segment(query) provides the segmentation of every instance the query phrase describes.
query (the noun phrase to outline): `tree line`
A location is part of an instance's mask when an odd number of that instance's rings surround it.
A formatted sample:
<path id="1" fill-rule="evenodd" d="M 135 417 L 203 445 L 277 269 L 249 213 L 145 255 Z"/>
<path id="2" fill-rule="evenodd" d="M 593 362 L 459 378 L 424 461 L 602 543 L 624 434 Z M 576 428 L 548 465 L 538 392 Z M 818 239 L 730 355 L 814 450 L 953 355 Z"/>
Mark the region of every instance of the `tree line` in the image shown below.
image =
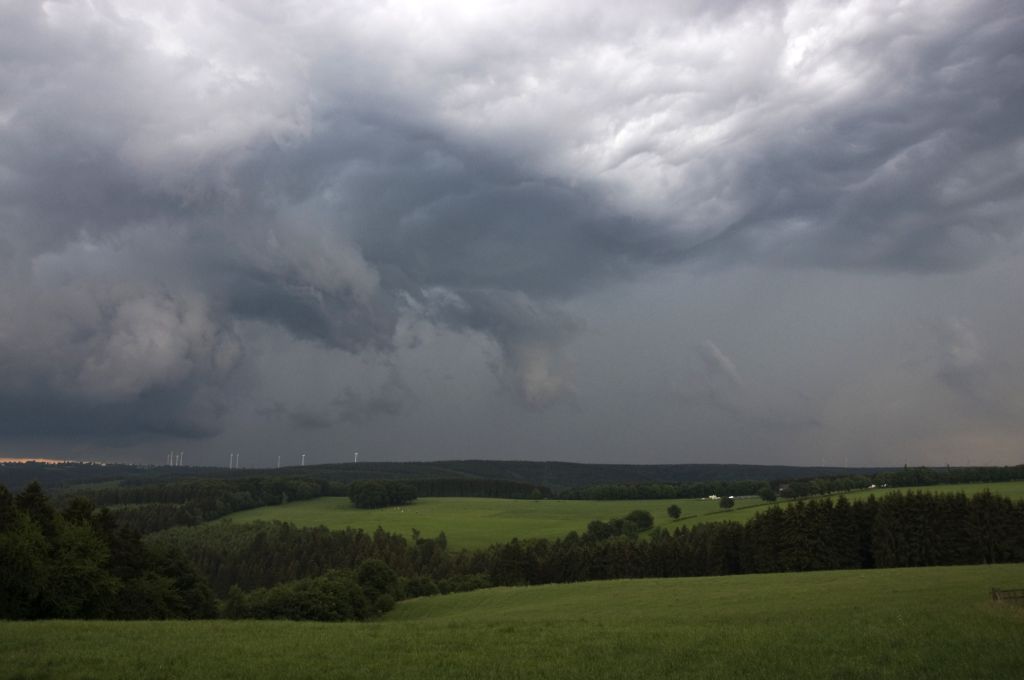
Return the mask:
<path id="1" fill-rule="evenodd" d="M 566 500 L 642 500 L 692 498 L 704 498 L 714 495 L 754 496 L 758 494 L 768 483 L 762 480 L 747 480 L 745 481 L 718 481 L 671 483 L 613 484 L 598 485 L 566 490 L 558 494 L 558 498 Z"/>
<path id="2" fill-rule="evenodd" d="M 38 484 L 32 483 L 16 496 L 0 485 L 0 618 L 16 619 L 53 618 L 108 618 L 119 619 L 206 618 L 216 615 L 216 604 L 212 591 L 190 562 L 173 546 L 152 546 L 144 544 L 137 533 L 117 526 L 109 512 L 95 507 L 88 499 L 76 498 L 60 512 L 56 511 Z"/>
<path id="3" fill-rule="evenodd" d="M 413 485 L 408 483 L 389 481 L 361 481 L 350 483 L 348 491 L 348 495 L 353 506 L 363 509 L 390 507 L 408 504 L 417 499 L 417 492 Z"/>
<path id="4" fill-rule="evenodd" d="M 347 495 L 348 487 L 336 482 L 303 477 L 293 478 L 253 476 L 234 479 L 188 479 L 159 484 L 128 484 L 106 487 L 66 490 L 58 496 L 58 500 L 82 496 L 101 506 L 110 506 L 113 517 L 119 525 L 141 533 L 148 533 L 172 527 L 197 525 L 242 510 L 300 500 L 306 500 L 326 495 Z"/>
<path id="5" fill-rule="evenodd" d="M 878 473 L 872 476 L 856 475 L 788 480 L 762 480 L 624 484 L 607 484 L 565 490 L 557 494 L 547 487 L 517 481 L 457 478 L 342 482 L 313 476 L 252 475 L 233 479 L 193 478 L 160 483 L 128 483 L 107 487 L 63 490 L 64 496 L 83 495 L 98 505 L 109 506 L 117 524 L 142 533 L 149 533 L 177 526 L 194 526 L 246 509 L 326 496 L 349 496 L 357 507 L 381 507 L 406 503 L 418 497 L 453 496 L 611 500 L 673 498 L 701 498 L 711 496 L 758 496 L 770 502 L 778 496 L 793 499 L 865 488 L 871 485 L 892 487 L 948 483 L 993 482 L 1024 478 L 1024 466 L 995 468 L 908 468 Z"/>
<path id="6" fill-rule="evenodd" d="M 143 541 L 139 533 L 117 525 L 108 509 L 96 507 L 89 498 L 74 498 L 59 512 L 35 482 L 15 496 L 0 484 L 0 619 L 202 619 L 222 616 L 230 618 L 287 618 L 331 621 L 370 618 L 392 609 L 396 597 L 437 593 L 437 587 L 420 579 L 399 580 L 393 569 L 380 560 L 371 558 L 350 560 L 351 569 L 315 569 L 317 573 L 298 577 L 295 572 L 276 572 L 275 584 L 243 591 L 234 582 L 226 591 L 226 598 L 219 603 L 205 573 L 172 542 Z"/>
<path id="7" fill-rule="evenodd" d="M 1024 561 L 1024 504 L 986 493 L 968 497 L 962 494 L 897 493 L 883 497 L 851 502 L 843 497 L 800 501 L 785 507 L 773 506 L 745 523 L 727 522 L 702 524 L 669 531 L 659 527 L 643 538 L 620 535 L 601 541 L 585 534 L 554 541 L 515 541 L 490 549 L 489 572 L 493 582 L 500 585 L 606 579 L 675 576 L 695 576 L 832 569 L 924 566 Z"/>
<path id="8" fill-rule="evenodd" d="M 117 524 L 145 534 L 177 526 L 195 526 L 242 510 L 326 496 L 350 497 L 356 507 L 366 508 L 405 504 L 421 496 L 465 496 L 511 498 L 531 498 L 534 494 L 549 495 L 551 490 L 520 482 L 468 479 L 418 479 L 403 481 L 361 481 L 346 483 L 313 477 L 284 477 L 269 475 L 240 477 L 236 479 L 187 479 L 158 484 L 129 484 L 107 487 L 62 490 L 60 498 L 71 498 L 79 495 L 88 498 L 98 505 L 109 506 Z"/>
<path id="9" fill-rule="evenodd" d="M 1024 466 L 947 468 L 905 467 L 903 469 L 878 472 L 870 475 L 860 474 L 789 478 L 766 480 L 712 481 L 672 483 L 635 483 L 594 485 L 564 490 L 557 497 L 564 499 L 602 500 L 662 499 L 683 498 L 705 498 L 713 495 L 724 496 L 759 496 L 767 500 L 774 500 L 776 496 L 793 499 L 868 488 L 872 485 L 879 487 L 909 487 L 979 482 L 986 483 L 1024 479 Z"/>
<path id="10" fill-rule="evenodd" d="M 650 514 L 639 510 L 617 520 L 591 522 L 583 532 L 572 532 L 560 539 L 515 539 L 478 550 L 449 551 L 444 533 L 430 539 L 415 532 L 411 538 L 378 530 L 300 528 L 279 521 L 237 525 L 228 521 L 171 529 L 145 537 L 115 524 L 109 512 L 86 499 L 72 499 L 58 512 L 35 483 L 14 497 L 0 486 L 0 618 L 193 618 L 213 616 L 354 619 L 374 617 L 402 598 L 491 586 L 554 583 L 604 579 L 717 575 L 784 571 L 945 565 L 1024 561 L 1024 501 L 1015 502 L 986 492 L 969 497 L 964 494 L 897 493 L 852 502 L 841 496 L 770 507 L 745 523 L 721 522 L 669 529 L 654 527 Z"/>
<path id="11" fill-rule="evenodd" d="M 410 539 L 380 530 L 370 533 L 354 529 L 298 528 L 280 521 L 239 525 L 227 522 L 171 530 L 149 537 L 154 543 L 177 547 L 208 577 L 216 593 L 226 593 L 234 583 L 243 589 L 268 587 L 297 578 L 311 578 L 333 569 L 353 569 L 366 559 L 379 559 L 395 571 L 401 583 L 426 579 L 442 593 L 488 586 L 551 583 L 618 578 L 716 575 L 782 571 L 942 565 L 1024 561 L 1024 501 L 1015 502 L 986 492 L 969 497 L 963 494 L 898 493 L 851 502 L 846 497 L 817 499 L 770 507 L 745 523 L 717 522 L 669 530 L 662 528 L 645 529 L 653 519 L 641 510 L 618 520 L 591 522 L 584 532 L 573 532 L 560 539 L 517 539 L 479 550 L 448 551 L 444 537 Z"/>

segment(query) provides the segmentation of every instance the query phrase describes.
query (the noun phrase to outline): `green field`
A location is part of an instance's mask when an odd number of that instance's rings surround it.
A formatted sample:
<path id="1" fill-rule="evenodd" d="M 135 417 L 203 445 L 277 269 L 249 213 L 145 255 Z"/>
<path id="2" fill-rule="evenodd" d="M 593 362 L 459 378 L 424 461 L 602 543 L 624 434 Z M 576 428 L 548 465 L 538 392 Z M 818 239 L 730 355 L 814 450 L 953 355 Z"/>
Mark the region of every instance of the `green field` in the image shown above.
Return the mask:
<path id="1" fill-rule="evenodd" d="M 390 532 L 409 535 L 414 527 L 427 537 L 432 537 L 444 530 L 452 549 L 484 547 L 513 538 L 558 538 L 574 530 L 582 532 L 591 520 L 621 517 L 636 509 L 648 510 L 653 515 L 657 526 L 672 527 L 708 521 L 731 520 L 743 522 L 769 505 L 758 499 L 739 499 L 732 510 L 722 511 L 716 501 L 693 499 L 630 500 L 626 501 L 524 500 L 481 498 L 422 498 L 405 507 L 364 510 L 353 508 L 346 497 L 325 497 L 306 501 L 258 508 L 228 515 L 235 522 L 282 520 L 301 526 L 325 526 L 332 529 L 351 527 L 372 531 L 379 526 Z M 960 491 L 970 494 L 986 489 L 1013 499 L 1024 499 L 1024 482 L 1004 482 L 991 484 L 975 484 L 920 487 L 934 493 Z M 851 499 L 885 494 L 899 489 L 860 490 L 846 494 Z M 665 510 L 674 503 L 680 506 L 683 516 L 678 522 L 672 522 Z"/>
<path id="2" fill-rule="evenodd" d="M 236 678 L 248 680 L 291 678 L 403 679 L 408 678 L 582 678 L 813 679 L 1020 678 L 1024 662 L 1024 608 L 990 601 L 989 587 L 1024 587 L 1024 564 L 603 582 L 485 590 L 402 602 L 389 616 L 377 622 L 332 624 L 276 621 L 144 622 L 0 622 L 0 678 Z"/>
<path id="3" fill-rule="evenodd" d="M 729 518 L 731 513 L 721 511 L 717 502 L 692 499 L 609 501 L 545 500 L 540 501 L 486 498 L 420 498 L 408 506 L 368 510 L 353 508 L 347 497 L 324 497 L 312 500 L 258 508 L 228 515 L 232 521 L 279 520 L 291 522 L 299 526 L 324 526 L 334 529 L 353 527 L 371 531 L 380 526 L 391 532 L 409 535 L 413 527 L 429 538 L 444 530 L 452 549 L 484 547 L 513 538 L 559 538 L 573 530 L 584 531 L 591 519 L 607 520 L 624 516 L 634 509 L 649 510 L 658 525 L 666 526 L 672 523 L 665 510 L 674 503 L 681 507 L 685 521 L 707 517 Z M 736 508 L 763 504 L 759 499 L 739 499 Z"/>

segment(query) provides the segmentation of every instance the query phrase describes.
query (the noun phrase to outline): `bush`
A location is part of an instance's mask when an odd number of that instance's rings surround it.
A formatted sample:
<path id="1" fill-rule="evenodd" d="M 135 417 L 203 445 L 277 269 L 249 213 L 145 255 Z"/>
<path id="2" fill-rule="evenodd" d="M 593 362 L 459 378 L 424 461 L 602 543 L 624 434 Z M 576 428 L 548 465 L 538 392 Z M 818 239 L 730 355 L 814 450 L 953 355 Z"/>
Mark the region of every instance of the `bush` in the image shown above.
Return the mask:
<path id="1" fill-rule="evenodd" d="M 409 484 L 399 482 L 383 481 L 367 481 L 363 482 L 353 482 L 349 487 L 349 497 L 354 507 L 366 509 L 408 504 L 417 498 L 417 494 L 415 488 Z"/>
<path id="2" fill-rule="evenodd" d="M 481 573 L 475 573 L 456 576 L 438 581 L 438 589 L 442 594 L 446 594 L 456 592 L 463 592 L 492 587 L 494 586 L 487 574 Z"/>
<path id="3" fill-rule="evenodd" d="M 395 605 L 395 599 L 389 594 L 386 593 L 379 596 L 375 602 L 375 607 L 376 611 L 382 614 L 391 611 Z"/>
<path id="4" fill-rule="evenodd" d="M 411 598 L 435 595 L 439 593 L 438 587 L 430 577 L 418 576 L 407 580 L 404 585 L 403 592 L 405 598 Z"/>
<path id="5" fill-rule="evenodd" d="M 681 515 L 681 510 L 678 505 L 673 504 L 668 507 L 667 512 L 670 518 L 674 520 L 678 520 Z"/>
<path id="6" fill-rule="evenodd" d="M 279 619 L 333 621 L 340 621 L 367 618 L 371 613 L 366 595 L 348 572 L 333 571 L 319 577 L 292 581 L 269 588 L 245 593 L 233 586 L 224 605 L 224 616 L 232 618 Z M 378 595 L 375 604 L 381 599 Z"/>
<path id="7" fill-rule="evenodd" d="M 611 537 L 615 532 L 614 527 L 609 523 L 598 520 L 592 520 L 587 527 L 586 536 L 593 540 L 603 540 Z"/>
<path id="8" fill-rule="evenodd" d="M 357 581 L 370 599 L 376 599 L 381 595 L 395 593 L 398 579 L 394 571 L 383 561 L 375 558 L 366 560 L 359 565 L 357 573 Z"/>
<path id="9" fill-rule="evenodd" d="M 719 502 L 720 507 L 724 509 L 729 509 L 734 507 L 735 503 L 734 499 L 730 496 L 722 497 Z"/>
<path id="10" fill-rule="evenodd" d="M 634 510 L 625 517 L 626 521 L 634 523 L 641 532 L 649 529 L 654 525 L 654 519 L 650 512 L 642 510 Z"/>

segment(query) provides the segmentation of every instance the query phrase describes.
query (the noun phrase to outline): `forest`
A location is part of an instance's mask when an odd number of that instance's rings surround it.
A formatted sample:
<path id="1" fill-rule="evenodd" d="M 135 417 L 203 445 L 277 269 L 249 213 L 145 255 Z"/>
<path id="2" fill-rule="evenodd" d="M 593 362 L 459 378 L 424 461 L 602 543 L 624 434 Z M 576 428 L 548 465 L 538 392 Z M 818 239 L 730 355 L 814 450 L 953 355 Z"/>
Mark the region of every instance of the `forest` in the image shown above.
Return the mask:
<path id="1" fill-rule="evenodd" d="M 993 482 L 1024 478 L 1024 466 L 968 468 L 907 468 L 869 474 L 773 479 L 725 479 L 690 482 L 622 483 L 571 487 L 558 491 L 526 481 L 461 477 L 388 479 L 345 482 L 334 479 L 326 465 L 319 470 L 324 476 L 309 475 L 287 476 L 270 471 L 214 477 L 172 478 L 162 482 L 140 483 L 140 479 L 131 477 L 116 485 L 86 485 L 56 486 L 54 496 L 61 500 L 83 495 L 99 506 L 108 506 L 119 524 L 146 534 L 176 526 L 194 526 L 242 510 L 325 496 L 349 496 L 358 507 L 395 506 L 417 497 L 557 498 L 569 500 L 604 500 L 700 498 L 712 495 L 759 496 L 768 501 L 778 496 L 791 499 L 879 486 L 898 487 L 977 482 Z M 392 464 L 403 469 L 415 469 L 416 464 Z M 23 469 L 11 477 L 22 478 Z M 3 470 L 22 467 L 8 464 Z M 725 468 L 731 466 L 693 466 Z M 626 469 L 645 466 L 621 466 Z"/>
<path id="2" fill-rule="evenodd" d="M 365 481 L 346 483 L 315 477 L 287 477 L 260 475 L 218 479 L 184 479 L 158 483 L 95 487 L 79 486 L 58 489 L 58 498 L 86 497 L 98 505 L 109 506 L 119 524 L 143 533 L 149 533 L 176 526 L 192 526 L 243 510 L 324 496 L 351 497 L 356 506 L 367 508 L 401 504 L 422 496 L 460 496 L 510 498 L 531 498 L 535 493 L 550 494 L 549 490 L 525 483 L 512 481 L 468 479 L 425 479 Z"/>
<path id="3" fill-rule="evenodd" d="M 37 483 L 32 483 L 15 496 L 0 485 L 0 618 L 17 619 L 78 618 L 145 619 L 154 618 L 209 618 L 217 615 L 216 601 L 205 577 L 175 548 L 143 543 L 138 533 L 118 525 L 112 514 L 83 498 L 72 499 L 59 513 Z"/>
<path id="4" fill-rule="evenodd" d="M 114 514 L 85 498 L 67 499 L 59 512 L 37 483 L 14 495 L 0 486 L 0 618 L 304 618 L 334 620 L 370 618 L 387 610 L 399 599 L 499 585 L 521 585 L 610 579 L 996 563 L 1024 561 L 1024 501 L 1014 501 L 986 492 L 969 497 L 963 494 L 897 493 L 850 502 L 845 497 L 816 499 L 768 508 L 746 523 L 718 522 L 673 529 L 653 528 L 650 514 L 640 510 L 609 522 L 593 520 L 586 529 L 555 540 L 515 539 L 479 550 L 449 551 L 445 535 L 407 537 L 382 531 L 307 529 L 279 522 L 238 525 L 225 521 L 173 528 L 144 537 L 136 529 L 118 525 Z"/>

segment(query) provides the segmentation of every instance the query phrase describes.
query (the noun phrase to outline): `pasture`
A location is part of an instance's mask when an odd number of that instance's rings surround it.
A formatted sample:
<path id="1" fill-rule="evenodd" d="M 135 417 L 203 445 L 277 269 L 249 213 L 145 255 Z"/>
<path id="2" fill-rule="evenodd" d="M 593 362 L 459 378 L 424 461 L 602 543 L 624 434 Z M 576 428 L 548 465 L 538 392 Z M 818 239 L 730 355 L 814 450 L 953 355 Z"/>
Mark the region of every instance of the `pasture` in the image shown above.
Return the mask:
<path id="1" fill-rule="evenodd" d="M 729 518 L 730 513 L 721 511 L 717 501 L 695 499 L 604 501 L 499 499 L 493 498 L 421 498 L 407 506 L 376 509 L 355 509 L 346 497 L 324 497 L 290 504 L 257 508 L 227 515 L 233 521 L 278 520 L 291 522 L 299 526 L 325 526 L 332 529 L 351 527 L 372 531 L 379 526 L 390 532 L 408 536 L 415 527 L 426 537 L 433 537 L 444 530 L 451 549 L 480 548 L 515 538 L 559 538 L 574 530 L 582 532 L 592 519 L 607 520 L 623 516 L 636 509 L 647 510 L 654 516 L 657 527 L 673 524 L 665 511 L 673 503 L 681 508 L 683 515 L 681 522 L 710 517 Z M 763 504 L 759 499 L 741 499 L 736 502 L 737 508 Z"/>
<path id="2" fill-rule="evenodd" d="M 401 602 L 390 615 L 376 622 L 331 624 L 278 621 L 118 622 L 82 621 L 0 622 L 0 678 L 132 679 L 202 677 L 253 680 L 264 678 L 393 678 L 548 678 L 560 680 L 610 678 L 695 678 L 794 679 L 1019 678 L 1024 664 L 1024 608 L 991 602 L 989 588 L 1024 586 L 1024 565 L 979 566 L 599 582 L 485 590 Z"/>
<path id="3" fill-rule="evenodd" d="M 610 501 L 493 499 L 489 498 L 421 498 L 408 506 L 368 510 L 353 508 L 346 497 L 324 497 L 311 500 L 257 508 L 232 514 L 227 517 L 236 522 L 281 520 L 301 526 L 325 526 L 332 529 L 351 527 L 372 531 L 379 526 L 390 532 L 408 536 L 415 527 L 424 537 L 433 537 L 444 530 L 451 549 L 476 549 L 515 538 L 559 538 L 571 531 L 584 531 L 591 519 L 607 520 L 624 516 L 634 509 L 648 510 L 655 518 L 655 525 L 671 529 L 677 526 L 724 520 L 744 522 L 769 505 L 757 498 L 740 498 L 732 510 L 721 510 L 717 501 L 693 499 L 622 500 Z M 850 500 L 900 491 L 919 490 L 940 493 L 963 491 L 969 495 L 987 489 L 1012 499 L 1024 499 L 1024 481 L 998 483 L 930 486 L 916 489 L 879 489 L 854 491 L 845 494 Z M 665 511 L 673 503 L 682 509 L 682 519 L 673 522 Z"/>

